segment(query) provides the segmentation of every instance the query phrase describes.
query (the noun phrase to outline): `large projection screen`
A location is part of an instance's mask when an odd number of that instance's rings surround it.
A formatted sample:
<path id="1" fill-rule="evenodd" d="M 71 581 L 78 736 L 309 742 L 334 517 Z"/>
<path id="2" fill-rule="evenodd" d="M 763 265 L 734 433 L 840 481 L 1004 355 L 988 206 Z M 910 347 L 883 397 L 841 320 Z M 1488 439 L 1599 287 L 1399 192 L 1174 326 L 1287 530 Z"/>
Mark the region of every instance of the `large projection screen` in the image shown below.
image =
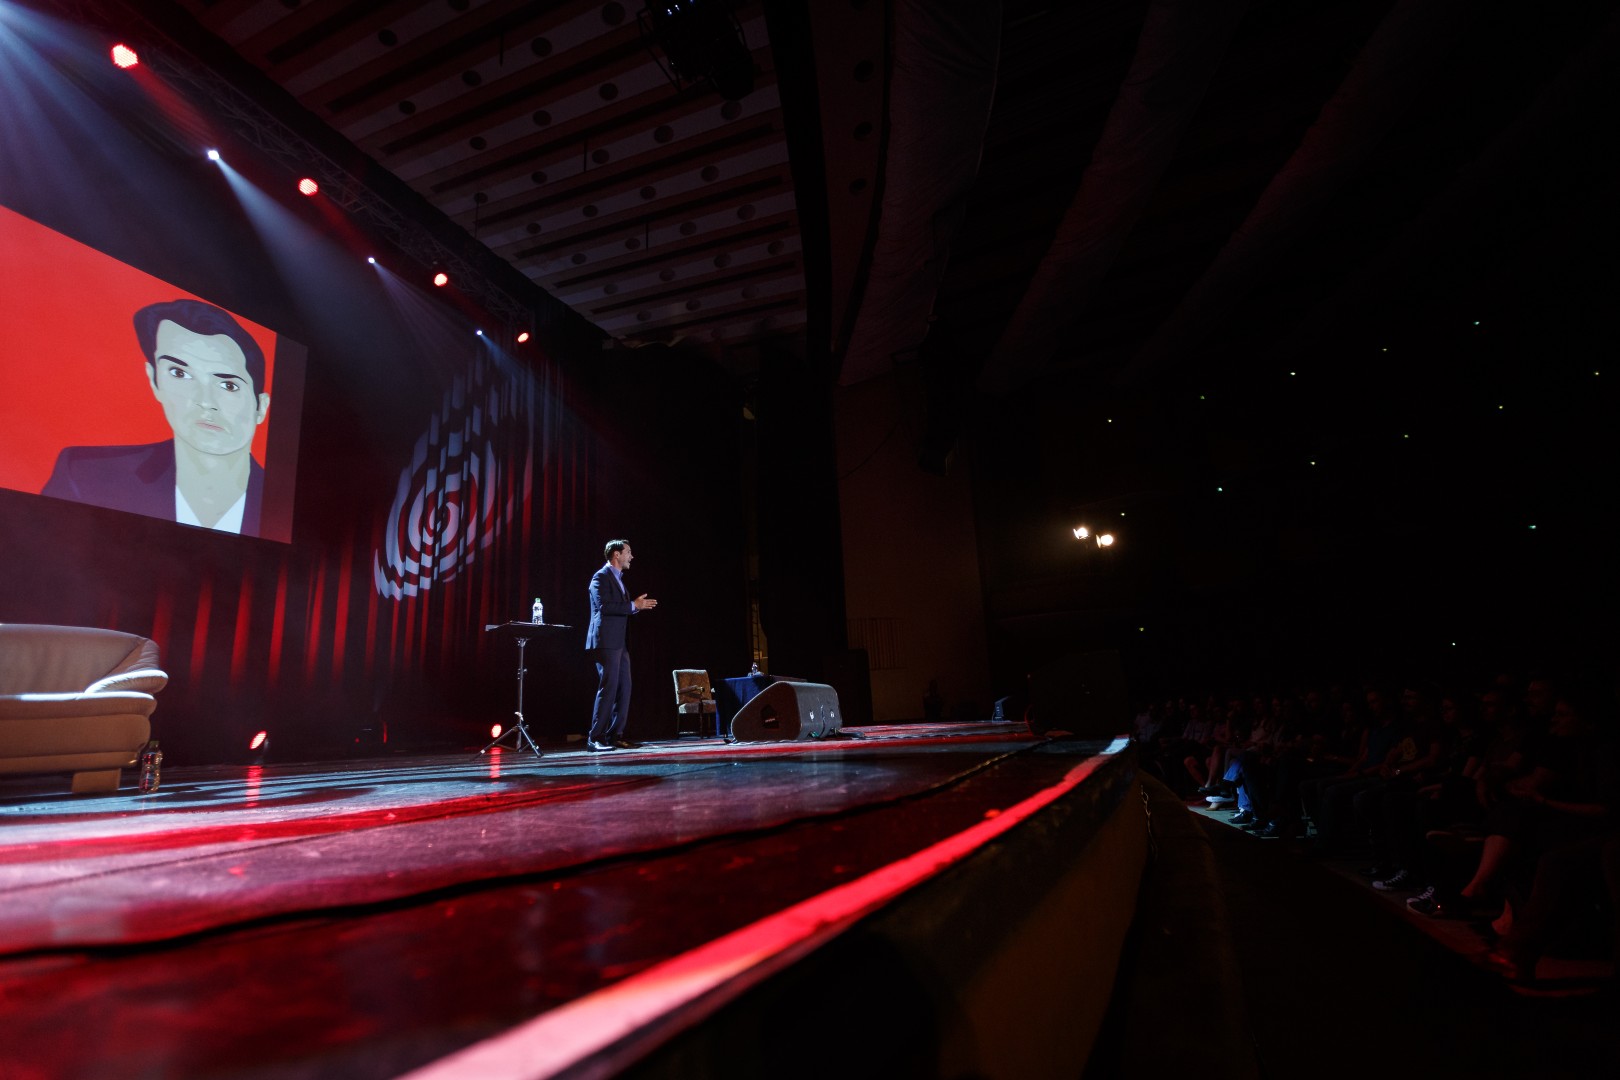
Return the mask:
<path id="1" fill-rule="evenodd" d="M 0 365 L 0 486 L 262 539 L 290 543 L 306 350 L 303 346 L 202 296 L 182 290 L 4 207 L 0 209 L 0 319 L 6 350 Z"/>

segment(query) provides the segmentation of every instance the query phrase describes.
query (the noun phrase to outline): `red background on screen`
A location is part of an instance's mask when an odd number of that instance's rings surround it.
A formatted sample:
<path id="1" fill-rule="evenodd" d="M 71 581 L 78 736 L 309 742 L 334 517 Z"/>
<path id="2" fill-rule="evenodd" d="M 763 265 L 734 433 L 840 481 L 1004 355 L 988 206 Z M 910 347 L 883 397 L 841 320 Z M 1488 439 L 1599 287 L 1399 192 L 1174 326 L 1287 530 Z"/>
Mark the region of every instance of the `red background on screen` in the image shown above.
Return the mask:
<path id="1" fill-rule="evenodd" d="M 37 494 L 49 477 L 59 451 L 67 446 L 103 446 L 154 443 L 173 436 L 152 393 L 132 322 L 134 312 L 147 304 L 184 298 L 216 302 L 175 287 L 0 206 L 0 331 L 5 349 L 0 361 L 0 486 Z M 251 453 L 263 465 L 268 428 L 276 419 L 274 364 L 276 333 L 233 313 L 265 353 L 267 387 L 272 399 L 267 419 L 256 431 Z"/>

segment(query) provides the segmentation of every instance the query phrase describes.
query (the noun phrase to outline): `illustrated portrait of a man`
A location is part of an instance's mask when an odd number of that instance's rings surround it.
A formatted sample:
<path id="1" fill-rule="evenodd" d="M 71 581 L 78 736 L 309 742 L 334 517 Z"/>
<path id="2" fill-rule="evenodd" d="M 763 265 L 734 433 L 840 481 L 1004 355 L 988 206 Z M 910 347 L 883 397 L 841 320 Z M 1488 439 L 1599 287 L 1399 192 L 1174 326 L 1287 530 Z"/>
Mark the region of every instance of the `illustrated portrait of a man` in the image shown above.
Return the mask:
<path id="1" fill-rule="evenodd" d="M 62 450 L 41 494 L 227 532 L 259 536 L 265 470 L 250 452 L 257 427 L 265 422 L 270 402 L 263 351 L 250 334 L 225 310 L 198 300 L 179 299 L 140 308 L 133 320 L 150 390 L 173 432 L 172 440 L 137 446 L 75 446 Z"/>

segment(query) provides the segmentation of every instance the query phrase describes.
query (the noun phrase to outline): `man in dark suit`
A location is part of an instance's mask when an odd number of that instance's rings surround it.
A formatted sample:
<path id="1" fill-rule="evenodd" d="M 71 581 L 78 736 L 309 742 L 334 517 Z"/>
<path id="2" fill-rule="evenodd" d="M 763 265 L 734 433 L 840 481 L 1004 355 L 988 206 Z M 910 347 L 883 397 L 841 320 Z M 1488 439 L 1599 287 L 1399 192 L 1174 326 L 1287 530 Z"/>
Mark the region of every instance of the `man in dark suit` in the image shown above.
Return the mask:
<path id="1" fill-rule="evenodd" d="M 591 613 L 585 648 L 594 655 L 599 680 L 586 747 L 594 752 L 634 748 L 639 745 L 626 739 L 624 734 L 631 694 L 631 671 L 627 640 L 629 618 L 636 612 L 656 607 L 658 602 L 644 593 L 631 600 L 623 582 L 623 574 L 629 570 L 633 556 L 628 540 L 610 540 L 604 547 L 605 564 L 592 577 L 589 587 Z"/>
<path id="2" fill-rule="evenodd" d="M 173 432 L 172 440 L 139 446 L 71 447 L 62 450 L 42 494 L 229 532 L 258 536 L 265 470 L 250 455 L 255 430 L 266 418 L 270 397 L 265 388 L 265 360 L 257 341 L 226 311 L 200 301 L 184 299 L 146 306 L 135 313 L 134 324 L 150 387 Z"/>

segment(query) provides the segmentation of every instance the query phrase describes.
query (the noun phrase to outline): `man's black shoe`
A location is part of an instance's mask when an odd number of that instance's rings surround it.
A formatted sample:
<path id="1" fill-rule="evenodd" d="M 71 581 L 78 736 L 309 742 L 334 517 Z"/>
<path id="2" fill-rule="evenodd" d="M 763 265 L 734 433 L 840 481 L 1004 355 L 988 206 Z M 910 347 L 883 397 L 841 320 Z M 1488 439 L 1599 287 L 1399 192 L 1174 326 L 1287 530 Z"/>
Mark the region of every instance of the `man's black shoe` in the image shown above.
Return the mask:
<path id="1" fill-rule="evenodd" d="M 611 751 L 615 749 L 615 745 L 611 743 L 600 743 L 590 739 L 587 743 L 587 751 L 598 752 Z"/>

